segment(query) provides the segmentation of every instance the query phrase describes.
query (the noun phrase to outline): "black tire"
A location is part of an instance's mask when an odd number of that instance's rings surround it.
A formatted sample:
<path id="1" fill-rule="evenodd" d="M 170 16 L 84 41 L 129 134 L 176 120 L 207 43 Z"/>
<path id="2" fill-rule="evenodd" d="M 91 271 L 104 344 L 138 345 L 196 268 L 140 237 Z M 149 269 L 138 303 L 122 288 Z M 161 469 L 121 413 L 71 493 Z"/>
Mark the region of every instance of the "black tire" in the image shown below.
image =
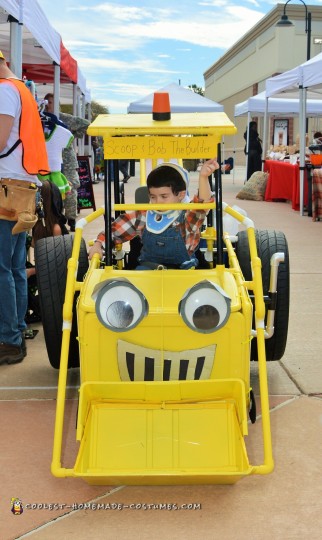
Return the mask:
<path id="1" fill-rule="evenodd" d="M 73 241 L 73 235 L 65 235 L 45 238 L 38 240 L 35 245 L 35 261 L 40 308 L 46 346 L 49 359 L 51 366 L 58 369 L 60 364 L 60 360 L 62 336 L 62 314 L 65 295 L 65 291 L 67 274 L 67 263 L 72 253 Z M 76 299 L 79 294 L 77 291 L 74 298 L 73 319 L 70 340 L 68 367 L 79 367 L 79 351 L 77 337 Z M 77 279 L 82 280 L 88 269 L 88 258 L 84 239 L 82 239 L 79 260 Z"/>
<path id="2" fill-rule="evenodd" d="M 255 230 L 258 254 L 262 263 L 262 268 L 263 290 L 265 296 L 268 295 L 270 279 L 270 260 L 272 255 L 278 252 L 282 252 L 286 255 L 284 262 L 280 263 L 278 270 L 277 287 L 277 299 L 274 323 L 274 333 L 272 337 L 265 340 L 266 356 L 267 361 L 280 360 L 284 354 L 287 340 L 289 313 L 290 284 L 289 275 L 289 257 L 287 241 L 285 237 L 284 233 L 276 231 Z M 246 280 L 248 281 L 252 279 L 250 260 L 248 239 L 246 230 L 238 233 L 238 241 L 236 247 L 236 253 L 241 269 Z M 251 360 L 258 360 L 257 344 L 257 340 L 253 338 L 251 346 Z"/>

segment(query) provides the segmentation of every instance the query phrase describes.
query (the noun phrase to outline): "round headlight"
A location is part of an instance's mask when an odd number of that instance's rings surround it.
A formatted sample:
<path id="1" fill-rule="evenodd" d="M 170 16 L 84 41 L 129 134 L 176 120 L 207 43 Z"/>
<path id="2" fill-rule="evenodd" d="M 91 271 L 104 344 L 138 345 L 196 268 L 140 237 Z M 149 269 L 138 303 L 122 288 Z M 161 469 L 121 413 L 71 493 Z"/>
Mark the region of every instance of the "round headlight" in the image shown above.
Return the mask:
<path id="1" fill-rule="evenodd" d="M 231 299 L 218 285 L 208 281 L 203 281 L 193 287 L 186 292 L 179 304 L 179 312 L 187 326 L 193 330 L 202 333 L 211 333 L 216 331 L 222 327 L 226 322 L 230 314 L 230 309 Z"/>
<path id="2" fill-rule="evenodd" d="M 128 331 L 136 327 L 139 323 L 148 313 L 148 304 L 146 299 L 140 291 L 128 281 L 116 280 L 112 280 L 105 283 L 99 291 L 96 299 L 95 310 L 98 318 L 104 326 L 114 331 L 119 332 Z"/>

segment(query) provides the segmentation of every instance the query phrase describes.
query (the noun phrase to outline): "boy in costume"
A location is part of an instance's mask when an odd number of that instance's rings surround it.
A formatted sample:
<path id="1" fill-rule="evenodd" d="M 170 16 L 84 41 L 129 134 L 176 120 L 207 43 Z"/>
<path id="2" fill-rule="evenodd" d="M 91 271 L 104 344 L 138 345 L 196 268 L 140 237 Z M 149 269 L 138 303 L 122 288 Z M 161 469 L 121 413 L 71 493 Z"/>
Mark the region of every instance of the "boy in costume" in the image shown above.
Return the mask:
<path id="1" fill-rule="evenodd" d="M 138 261 L 137 270 L 154 269 L 161 265 L 170 268 L 182 268 L 187 269 L 198 265 L 195 255 L 200 239 L 201 227 L 207 214 L 207 210 L 173 210 L 165 211 L 157 210 L 134 211 L 120 215 L 112 224 L 112 236 L 115 244 L 127 242 L 137 236 L 141 238 L 142 246 Z M 185 203 L 190 202 L 188 195 L 188 172 L 176 163 L 163 163 L 150 172 L 147 178 L 147 185 L 151 204 L 161 204 Z M 220 166 L 215 159 L 210 159 L 203 164 L 199 173 L 199 185 L 198 194 L 193 198 L 193 203 L 208 202 L 213 201 L 208 177 Z M 89 251 L 90 260 L 94 253 L 98 253 L 102 258 L 105 239 L 104 233 L 100 233 Z"/>

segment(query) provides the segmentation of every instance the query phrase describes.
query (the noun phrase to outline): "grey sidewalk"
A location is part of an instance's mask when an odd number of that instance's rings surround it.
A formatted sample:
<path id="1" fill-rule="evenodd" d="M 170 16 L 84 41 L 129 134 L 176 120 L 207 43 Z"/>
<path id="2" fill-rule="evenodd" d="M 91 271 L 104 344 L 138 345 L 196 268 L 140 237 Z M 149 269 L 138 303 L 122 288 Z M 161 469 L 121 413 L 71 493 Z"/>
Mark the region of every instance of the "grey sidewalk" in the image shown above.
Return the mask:
<path id="1" fill-rule="evenodd" d="M 322 366 L 321 342 L 322 254 L 321 242 L 322 224 L 292 210 L 290 203 L 268 203 L 237 200 L 235 196 L 243 184 L 245 170 L 237 168 L 234 183 L 232 174 L 223 176 L 223 200 L 231 205 L 235 204 L 246 210 L 258 229 L 272 229 L 284 231 L 289 244 L 291 276 L 291 305 L 288 341 L 285 355 L 281 361 L 268 363 L 270 404 L 275 470 L 271 475 L 249 477 L 233 486 L 181 486 L 127 487 L 89 486 L 81 480 L 53 478 L 50 472 L 56 393 L 58 373 L 49 366 L 40 325 L 35 325 L 40 330 L 35 339 L 28 342 L 28 356 L 20 366 L 1 366 L 1 442 L 0 540 L 31 537 L 35 540 L 105 538 L 144 540 L 158 539 L 164 536 L 186 539 L 202 538 L 228 540 L 256 538 L 260 540 L 281 540 L 320 539 L 322 527 L 321 499 L 322 493 L 321 455 L 322 441 Z M 201 509 L 185 511 L 129 509 L 102 511 L 72 509 L 73 503 L 84 503 L 88 501 L 123 504 L 201 504 Z M 70 467 L 76 448 L 74 434 L 77 399 L 78 369 L 69 372 L 69 398 L 67 405 L 66 438 L 64 445 L 64 459 Z M 18 497 L 25 503 L 59 503 L 67 507 L 56 511 L 45 509 L 26 510 L 18 517 L 10 512 L 10 497 Z M 261 418 L 250 428 L 247 443 L 250 458 L 262 460 Z M 90 224 L 85 234 L 87 240 L 94 237 L 102 226 L 102 222 Z M 137 176 L 125 186 L 127 199 L 131 198 L 139 182 Z M 258 395 L 257 364 L 253 363 L 251 369 L 254 392 Z M 97 207 L 101 205 L 103 187 L 101 183 L 94 186 Z M 191 173 L 191 194 L 196 184 L 197 173 Z"/>

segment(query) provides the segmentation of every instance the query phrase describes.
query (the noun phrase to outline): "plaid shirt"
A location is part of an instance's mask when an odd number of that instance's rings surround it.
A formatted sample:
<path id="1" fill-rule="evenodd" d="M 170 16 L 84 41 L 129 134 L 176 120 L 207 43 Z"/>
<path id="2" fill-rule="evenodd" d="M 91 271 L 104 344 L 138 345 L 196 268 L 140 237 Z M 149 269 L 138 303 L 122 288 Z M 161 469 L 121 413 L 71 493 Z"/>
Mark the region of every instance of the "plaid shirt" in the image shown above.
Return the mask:
<path id="1" fill-rule="evenodd" d="M 112 224 L 112 233 L 115 244 L 127 242 L 136 236 L 142 237 L 143 232 L 146 224 L 146 211 L 135 211 L 120 215 Z M 179 226 L 182 237 L 184 240 L 186 248 L 190 256 L 194 253 L 199 243 L 200 239 L 201 228 L 208 212 L 207 210 L 195 210 L 191 211 L 187 210 L 185 213 L 185 218 L 183 223 L 174 222 L 171 226 Z M 99 240 L 105 242 L 105 237 L 104 233 L 100 233 L 97 238 Z M 196 195 L 193 200 L 194 203 L 203 202 Z"/>

